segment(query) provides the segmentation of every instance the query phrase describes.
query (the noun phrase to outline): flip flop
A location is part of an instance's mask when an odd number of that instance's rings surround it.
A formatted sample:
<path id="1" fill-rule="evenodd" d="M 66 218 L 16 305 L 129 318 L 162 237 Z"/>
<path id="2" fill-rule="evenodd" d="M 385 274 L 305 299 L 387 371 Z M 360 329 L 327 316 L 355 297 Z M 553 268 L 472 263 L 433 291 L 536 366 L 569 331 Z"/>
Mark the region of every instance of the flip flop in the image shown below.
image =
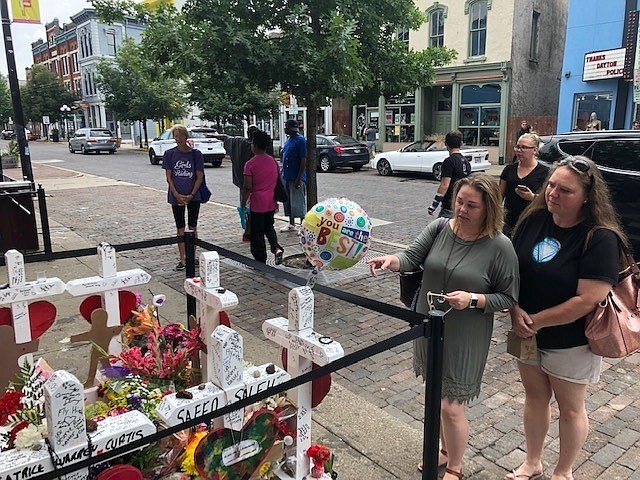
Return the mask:
<path id="1" fill-rule="evenodd" d="M 540 479 L 544 476 L 543 472 L 533 474 L 529 474 L 523 473 L 517 474 L 515 468 L 511 473 L 507 474 L 504 478 L 504 480 L 520 480 L 518 479 L 527 480 L 536 480 Z"/>
<path id="2" fill-rule="evenodd" d="M 424 463 L 420 462 L 417 467 L 419 472 L 422 472 L 423 470 L 423 464 Z M 448 454 L 446 450 L 445 449 L 441 449 L 440 452 L 443 456 L 448 457 Z M 439 464 L 438 467 L 439 469 L 447 464 L 446 460 L 445 462 Z"/>
<path id="3" fill-rule="evenodd" d="M 446 474 L 449 474 L 454 476 L 461 480 L 464 478 L 464 475 L 460 472 L 452 470 L 453 469 L 446 468 L 445 470 Z"/>

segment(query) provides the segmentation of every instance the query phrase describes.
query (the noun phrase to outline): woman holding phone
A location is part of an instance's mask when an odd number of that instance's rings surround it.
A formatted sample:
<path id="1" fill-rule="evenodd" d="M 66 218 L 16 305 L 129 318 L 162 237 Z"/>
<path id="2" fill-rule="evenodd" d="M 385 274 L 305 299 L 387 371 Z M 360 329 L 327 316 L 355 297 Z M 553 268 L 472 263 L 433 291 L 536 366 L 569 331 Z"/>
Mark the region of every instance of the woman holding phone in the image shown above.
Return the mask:
<path id="1" fill-rule="evenodd" d="M 538 162 L 536 156 L 540 142 L 539 136 L 534 133 L 526 133 L 520 136 L 514 148 L 516 156 L 516 161 L 506 166 L 500 176 L 500 189 L 504 200 L 505 212 L 504 234 L 510 235 L 524 209 L 532 202 L 548 175 L 549 169 Z"/>

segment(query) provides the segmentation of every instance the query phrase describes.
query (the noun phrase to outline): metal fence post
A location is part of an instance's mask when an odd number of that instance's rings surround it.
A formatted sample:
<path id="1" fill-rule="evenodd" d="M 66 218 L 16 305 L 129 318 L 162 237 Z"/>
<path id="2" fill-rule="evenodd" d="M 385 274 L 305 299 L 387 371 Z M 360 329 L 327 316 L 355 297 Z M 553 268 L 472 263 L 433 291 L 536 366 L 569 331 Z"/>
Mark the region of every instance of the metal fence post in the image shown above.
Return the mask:
<path id="1" fill-rule="evenodd" d="M 437 310 L 430 310 L 427 315 L 425 333 L 428 339 L 428 344 L 426 360 L 426 387 L 424 431 L 423 444 L 423 465 L 422 480 L 438 480 L 438 469 L 440 422 L 443 361 L 444 327 L 445 312 Z"/>
<path id="2" fill-rule="evenodd" d="M 184 238 L 186 257 L 186 263 L 185 274 L 186 278 L 192 278 L 196 276 L 195 267 L 195 235 L 193 231 L 185 231 Z M 197 318 L 196 313 L 196 302 L 195 298 L 187 294 L 187 313 L 188 317 L 193 316 Z"/>
<path id="3" fill-rule="evenodd" d="M 49 254 L 52 253 L 52 248 L 50 231 L 50 227 L 48 219 L 48 213 L 46 203 L 45 195 L 45 191 L 41 184 L 38 184 L 37 193 L 38 202 L 40 215 L 43 239 L 44 248 L 45 252 Z"/>

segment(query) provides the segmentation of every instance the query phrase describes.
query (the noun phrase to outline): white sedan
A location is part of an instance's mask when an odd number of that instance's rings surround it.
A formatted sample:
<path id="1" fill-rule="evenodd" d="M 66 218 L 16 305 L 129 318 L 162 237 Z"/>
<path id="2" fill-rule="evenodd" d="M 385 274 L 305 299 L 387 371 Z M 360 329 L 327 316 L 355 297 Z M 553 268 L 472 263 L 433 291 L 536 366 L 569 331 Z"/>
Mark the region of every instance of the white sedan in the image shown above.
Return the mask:
<path id="1" fill-rule="evenodd" d="M 371 167 L 377 169 L 380 175 L 386 176 L 390 175 L 395 171 L 406 171 L 432 174 L 436 180 L 440 180 L 442 163 L 449 155 L 447 148 L 438 148 L 435 141 L 429 140 L 412 143 L 398 150 L 380 153 L 374 156 L 370 163 Z M 490 169 L 489 154 L 486 149 L 471 147 L 461 147 L 461 153 L 469 160 L 473 172 Z"/>

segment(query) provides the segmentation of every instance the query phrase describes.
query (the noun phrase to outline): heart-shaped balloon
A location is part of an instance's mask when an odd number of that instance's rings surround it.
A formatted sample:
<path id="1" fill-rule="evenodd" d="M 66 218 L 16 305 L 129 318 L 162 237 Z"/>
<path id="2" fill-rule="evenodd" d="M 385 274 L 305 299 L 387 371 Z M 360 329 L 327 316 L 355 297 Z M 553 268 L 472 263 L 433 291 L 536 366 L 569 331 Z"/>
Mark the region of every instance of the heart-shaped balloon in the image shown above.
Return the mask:
<path id="1" fill-rule="evenodd" d="M 57 311 L 55 306 L 50 302 L 44 300 L 30 303 L 28 307 L 32 340 L 38 339 L 53 325 Z M 13 326 L 11 312 L 10 308 L 2 307 L 4 308 L 0 308 L 0 325 L 4 325 Z"/>
<path id="2" fill-rule="evenodd" d="M 239 433 L 223 428 L 211 432 L 201 440 L 195 451 L 195 468 L 201 476 L 210 480 L 246 480 L 260 466 L 272 447 L 276 439 L 278 419 L 276 414 L 270 410 L 263 409 L 256 412 Z M 234 447 L 249 443 L 258 444 L 255 453 L 242 461 L 226 466 L 223 462 L 223 458 L 234 452 Z"/>
<path id="3" fill-rule="evenodd" d="M 312 408 L 317 407 L 330 391 L 332 380 L 331 374 L 327 374 L 312 381 Z M 282 360 L 283 368 L 287 371 L 287 348 L 282 348 Z M 312 370 L 319 368 L 319 365 L 312 363 Z"/>
<path id="4" fill-rule="evenodd" d="M 143 480 L 143 475 L 139 469 L 131 465 L 126 465 L 120 464 L 108 468 L 99 473 L 95 478 L 95 480 Z"/>
<path id="5" fill-rule="evenodd" d="M 122 290 L 118 292 L 119 301 L 120 321 L 121 325 L 125 323 L 131 318 L 132 314 L 131 312 L 136 309 L 136 295 L 130 291 Z M 84 319 L 91 323 L 91 315 L 97 308 L 103 308 L 102 303 L 101 295 L 92 295 L 83 300 L 80 306 L 80 313 Z"/>

